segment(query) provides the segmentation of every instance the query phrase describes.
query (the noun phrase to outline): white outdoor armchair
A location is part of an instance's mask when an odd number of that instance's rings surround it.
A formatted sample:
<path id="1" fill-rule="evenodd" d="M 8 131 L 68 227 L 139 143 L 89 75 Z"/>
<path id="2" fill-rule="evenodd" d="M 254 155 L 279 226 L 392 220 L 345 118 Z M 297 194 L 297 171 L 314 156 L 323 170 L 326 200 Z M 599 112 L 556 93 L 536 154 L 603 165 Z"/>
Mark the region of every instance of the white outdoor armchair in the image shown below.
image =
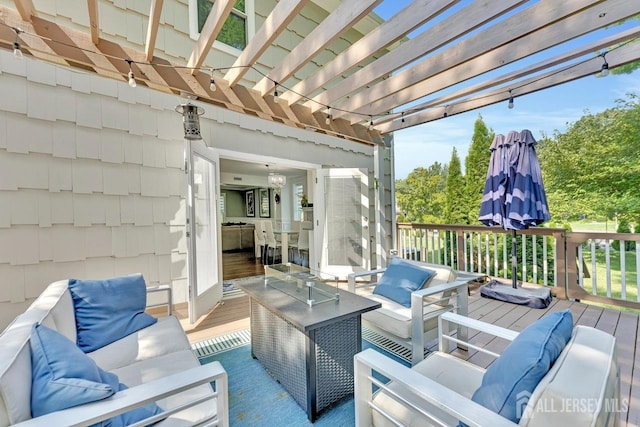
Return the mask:
<path id="1" fill-rule="evenodd" d="M 510 390 L 516 401 L 505 400 L 504 407 L 516 414 L 516 422 L 478 403 L 475 393 L 497 401 L 495 383 L 490 384 L 489 392 L 484 388 L 477 392 L 488 370 L 448 353 L 450 347 L 449 337 L 443 332 L 449 329 L 449 323 L 466 326 L 471 330 L 510 341 L 515 340 L 521 333 L 451 313 L 441 315 L 440 335 L 440 351 L 431 353 L 425 360 L 410 368 L 395 361 L 372 349 L 356 354 L 354 361 L 355 383 L 355 423 L 356 427 L 417 426 L 422 427 L 436 425 L 455 426 L 462 422 L 470 426 L 527 426 L 531 427 L 598 426 L 618 426 L 621 412 L 626 410 L 627 401 L 621 400 L 615 338 L 609 334 L 591 327 L 568 325 L 568 342 L 557 350 L 559 354 L 546 371 L 536 368 L 515 370 L 511 372 L 537 372 L 541 378 L 533 382 L 531 392 L 519 390 L 520 378 L 513 380 L 517 386 L 512 387 L 508 379 L 502 390 Z M 494 357 L 524 357 L 527 353 L 518 346 L 528 340 L 521 340 L 507 356 L 509 346 L 499 355 L 468 342 L 468 347 Z M 504 363 L 492 371 L 504 372 Z M 389 382 L 379 381 L 380 376 L 386 377 Z M 532 350 L 534 358 L 540 354 Z"/>
<path id="2" fill-rule="evenodd" d="M 370 329 L 402 346 L 411 350 L 413 365 L 424 359 L 424 349 L 427 342 L 437 339 L 437 320 L 439 315 L 452 310 L 462 315 L 467 315 L 468 295 L 468 285 L 469 277 L 458 281 L 456 273 L 451 267 L 395 258 L 391 262 L 390 267 L 395 263 L 399 263 L 403 266 L 416 267 L 430 271 L 434 273 L 421 288 L 412 292 L 410 296 L 410 307 L 403 305 L 392 299 L 380 294 L 365 294 L 358 289 L 374 286 L 368 282 L 358 282 L 358 278 L 382 275 L 386 272 L 387 268 L 351 274 L 348 277 L 348 291 L 355 293 L 359 293 L 381 303 L 382 307 L 362 315 L 362 324 Z M 465 327 L 459 327 L 457 331 L 461 338 L 466 338 L 466 331 Z M 394 276 L 393 282 L 398 282 L 403 278 Z"/>

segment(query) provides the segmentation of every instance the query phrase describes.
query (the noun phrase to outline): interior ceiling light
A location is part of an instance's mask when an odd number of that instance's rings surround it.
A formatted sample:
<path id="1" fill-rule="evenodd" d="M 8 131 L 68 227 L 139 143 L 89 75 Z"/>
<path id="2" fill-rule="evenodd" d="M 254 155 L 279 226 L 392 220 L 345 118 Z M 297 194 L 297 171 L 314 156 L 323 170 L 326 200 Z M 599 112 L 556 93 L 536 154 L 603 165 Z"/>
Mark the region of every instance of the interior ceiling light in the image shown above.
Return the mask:
<path id="1" fill-rule="evenodd" d="M 268 184 L 278 189 L 283 188 L 286 184 L 286 176 L 275 172 L 269 172 L 268 177 Z M 268 171 L 269 169 L 269 165 L 267 164 L 266 166 Z"/>

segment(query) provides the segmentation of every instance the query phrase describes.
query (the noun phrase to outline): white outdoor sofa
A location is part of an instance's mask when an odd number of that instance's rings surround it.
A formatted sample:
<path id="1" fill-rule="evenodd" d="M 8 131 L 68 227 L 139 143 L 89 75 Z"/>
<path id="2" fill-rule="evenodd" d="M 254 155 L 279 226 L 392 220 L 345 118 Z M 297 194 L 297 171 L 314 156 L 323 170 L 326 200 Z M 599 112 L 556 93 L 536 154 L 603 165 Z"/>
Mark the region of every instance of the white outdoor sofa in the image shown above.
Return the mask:
<path id="1" fill-rule="evenodd" d="M 188 425 L 229 426 L 227 373 L 218 362 L 200 365 L 178 320 L 173 316 L 159 318 L 157 322 L 94 351 L 86 353 L 103 370 L 117 375 L 120 382 L 130 387 L 104 399 L 32 418 L 32 369 L 30 341 L 34 322 L 60 333 L 76 344 L 76 327 L 73 301 L 68 288 L 68 280 L 51 283 L 25 312 L 18 316 L 0 335 L 0 427 L 17 425 L 22 426 L 83 426 L 90 425 L 148 404 L 155 401 L 162 412 L 151 419 L 143 421 L 142 426 L 158 421 L 157 426 L 183 426 Z M 215 391 L 210 385 L 215 382 Z"/>
<path id="2" fill-rule="evenodd" d="M 461 422 L 470 426 L 538 426 L 542 427 L 587 426 L 615 426 L 619 424 L 620 412 L 626 410 L 627 402 L 620 400 L 619 374 L 614 336 L 590 327 L 569 325 L 567 343 L 556 352 L 560 354 L 548 370 L 539 371 L 542 378 L 534 383 L 532 392 L 523 392 L 514 387 L 510 389 L 516 398 L 514 406 L 519 419 L 517 423 L 471 400 L 483 381 L 486 370 L 447 352 L 451 344 L 446 334 L 440 333 L 440 351 L 434 352 L 419 364 L 409 368 L 370 348 L 355 355 L 355 415 L 357 427 L 456 425 Z M 441 315 L 441 330 L 447 330 L 450 322 L 513 342 L 520 333 L 451 313 Z M 468 343 L 469 348 L 497 357 L 498 355 Z M 519 349 L 510 353 L 521 357 L 527 354 Z M 387 384 L 379 380 L 380 374 L 390 380 Z M 374 385 L 381 388 L 372 392 Z M 493 398 L 493 392 L 484 395 Z M 501 354 L 507 354 L 508 346 Z"/>
<path id="3" fill-rule="evenodd" d="M 393 300 L 382 295 L 357 292 L 361 288 L 369 288 L 373 285 L 369 281 L 364 282 L 356 281 L 360 278 L 382 275 L 386 272 L 387 268 L 355 273 L 348 275 L 348 291 L 361 294 L 382 304 L 381 308 L 362 314 L 362 325 L 378 333 L 400 345 L 411 350 L 413 365 L 424 359 L 424 349 L 427 342 L 437 339 L 437 319 L 440 314 L 450 311 L 463 315 L 467 315 L 468 297 L 468 282 L 476 279 L 479 275 L 460 273 L 447 266 L 403 259 L 395 257 L 391 260 L 391 264 L 398 261 L 405 265 L 415 266 L 421 269 L 430 270 L 435 273 L 423 287 L 411 293 L 411 308 L 404 306 Z M 466 336 L 466 330 L 462 326 L 457 330 L 463 340 Z"/>

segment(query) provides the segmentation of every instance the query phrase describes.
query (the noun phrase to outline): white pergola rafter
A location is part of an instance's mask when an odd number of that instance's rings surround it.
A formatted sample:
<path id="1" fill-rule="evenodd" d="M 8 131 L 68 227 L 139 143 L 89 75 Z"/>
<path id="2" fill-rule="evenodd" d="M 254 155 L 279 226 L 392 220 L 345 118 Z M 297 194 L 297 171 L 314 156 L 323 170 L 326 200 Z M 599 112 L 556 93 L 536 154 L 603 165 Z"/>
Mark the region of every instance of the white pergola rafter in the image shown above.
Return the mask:
<path id="1" fill-rule="evenodd" d="M 305 6 L 309 0 L 280 0 L 255 35 L 245 48 L 225 75 L 224 79 L 228 81 L 230 86 L 234 87 L 246 73 L 250 69 L 246 66 L 252 66 L 267 49 L 276 38 Z"/>
<path id="2" fill-rule="evenodd" d="M 201 31 L 200 36 L 187 62 L 187 66 L 194 68 L 191 74 L 197 74 L 212 46 L 216 38 L 220 32 L 235 3 L 235 0 L 218 0 L 213 3 L 212 8 L 205 22 Z"/>
<path id="3" fill-rule="evenodd" d="M 398 119 L 381 126 L 381 133 L 387 133 L 436 120 L 442 119 L 445 107 L 449 116 L 466 112 L 508 100 L 510 96 L 507 86 L 490 92 L 482 94 L 451 104 L 431 109 L 409 116 L 405 116 L 405 123 Z M 551 71 L 516 84 L 517 89 L 511 91 L 514 98 L 542 90 L 565 83 L 596 74 L 600 69 L 602 58 L 594 56 L 591 60 L 575 65 L 568 66 L 563 69 Z M 611 69 L 640 59 L 640 43 L 630 43 L 614 50 L 605 55 Z"/>
<path id="4" fill-rule="evenodd" d="M 319 53 L 355 23 L 368 14 L 376 6 L 383 0 L 349 0 L 342 3 L 292 50 L 278 66 L 270 71 L 267 76 L 255 85 L 253 89 L 259 91 L 263 96 L 273 89 L 273 82 L 283 82 Z"/>
<path id="5" fill-rule="evenodd" d="M 163 0 L 152 0 L 150 5 L 149 20 L 146 37 L 145 50 L 145 57 L 147 62 L 151 62 L 153 58 L 161 14 L 162 12 Z"/>
<path id="6" fill-rule="evenodd" d="M 329 89 L 323 92 L 304 104 L 313 111 L 317 111 L 323 105 L 339 105 L 338 100 L 351 93 L 381 78 L 388 76 L 393 72 L 423 56 L 461 37 L 476 28 L 502 15 L 517 6 L 527 1 L 525 0 L 490 0 L 482 2 L 475 2 L 465 7 L 451 16 L 436 24 L 414 38 L 402 44 L 376 61 L 359 70 Z"/>
<path id="7" fill-rule="evenodd" d="M 99 42 L 99 34 L 100 30 L 99 21 L 98 4 L 97 0 L 87 0 L 88 15 L 89 19 L 89 24 L 92 43 L 97 46 Z"/>
<path id="8" fill-rule="evenodd" d="M 14 3 L 18 12 L 23 20 L 28 22 L 31 21 L 31 18 L 34 13 L 35 9 L 32 0 L 14 0 Z"/>
<path id="9" fill-rule="evenodd" d="M 309 96 L 312 92 L 351 69 L 383 49 L 394 43 L 417 27 L 433 18 L 461 0 L 416 0 L 411 3 L 387 21 L 386 21 L 345 50 L 311 76 L 299 82 L 280 97 L 290 104 L 297 102 L 304 96 Z"/>
<path id="10" fill-rule="evenodd" d="M 566 25 L 566 20 L 572 19 L 573 15 L 603 0 L 567 0 L 560 2 L 553 0 L 543 0 L 479 32 L 449 48 L 435 54 L 417 64 L 394 75 L 388 79 L 368 89 L 355 94 L 339 106 L 347 110 L 358 110 L 365 106 L 373 116 L 387 110 L 383 106 L 396 102 L 395 106 L 404 104 L 425 96 L 428 92 L 433 93 L 435 88 L 441 89 L 447 87 L 439 74 L 447 72 L 457 83 L 463 80 L 454 68 L 478 58 L 477 63 L 466 68 L 478 70 L 475 75 L 504 65 L 526 56 L 521 50 L 531 54 L 565 41 L 576 36 L 568 35 L 578 27 Z M 535 36 L 531 34 L 544 32 L 544 28 L 553 28 L 555 31 L 546 31 L 552 38 L 545 47 L 539 39 L 539 35 Z M 386 97 L 388 102 L 373 103 Z M 591 13 L 600 14 L 594 9 L 590 9 Z M 416 89 L 416 84 L 420 84 L 420 90 Z"/>
<path id="11" fill-rule="evenodd" d="M 600 50 L 640 37 L 640 26 L 594 42 L 585 45 L 549 59 L 545 60 L 524 68 L 460 90 L 411 107 L 404 111 L 405 118 L 414 113 L 423 110 L 453 103 L 457 100 L 473 94 L 478 93 L 509 82 L 513 82 L 517 86 L 517 80 L 522 78 L 560 65 L 587 55 L 591 55 Z M 376 128 L 382 132 L 388 132 L 389 127 L 382 125 L 403 115 L 399 111 L 392 115 L 384 116 L 374 121 Z"/>

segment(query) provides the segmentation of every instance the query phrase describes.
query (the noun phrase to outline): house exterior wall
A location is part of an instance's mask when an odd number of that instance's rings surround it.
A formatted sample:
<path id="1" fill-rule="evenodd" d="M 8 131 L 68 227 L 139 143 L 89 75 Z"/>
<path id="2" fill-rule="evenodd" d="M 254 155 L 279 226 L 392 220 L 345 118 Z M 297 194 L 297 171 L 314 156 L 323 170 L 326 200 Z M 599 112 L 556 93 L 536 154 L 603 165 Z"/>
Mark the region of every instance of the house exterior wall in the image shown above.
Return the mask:
<path id="1" fill-rule="evenodd" d="M 176 303 L 187 301 L 187 243 L 185 235 L 185 186 L 182 117 L 173 110 L 183 99 L 141 87 L 131 88 L 124 83 L 30 59 L 16 60 L 11 53 L 0 50 L 0 152 L 0 328 L 24 310 L 51 281 L 69 278 L 102 278 L 141 272 L 149 284 L 172 284 Z M 373 167 L 373 148 L 206 105 L 201 124 L 203 140 L 221 150 L 270 156 L 339 167 Z"/>

